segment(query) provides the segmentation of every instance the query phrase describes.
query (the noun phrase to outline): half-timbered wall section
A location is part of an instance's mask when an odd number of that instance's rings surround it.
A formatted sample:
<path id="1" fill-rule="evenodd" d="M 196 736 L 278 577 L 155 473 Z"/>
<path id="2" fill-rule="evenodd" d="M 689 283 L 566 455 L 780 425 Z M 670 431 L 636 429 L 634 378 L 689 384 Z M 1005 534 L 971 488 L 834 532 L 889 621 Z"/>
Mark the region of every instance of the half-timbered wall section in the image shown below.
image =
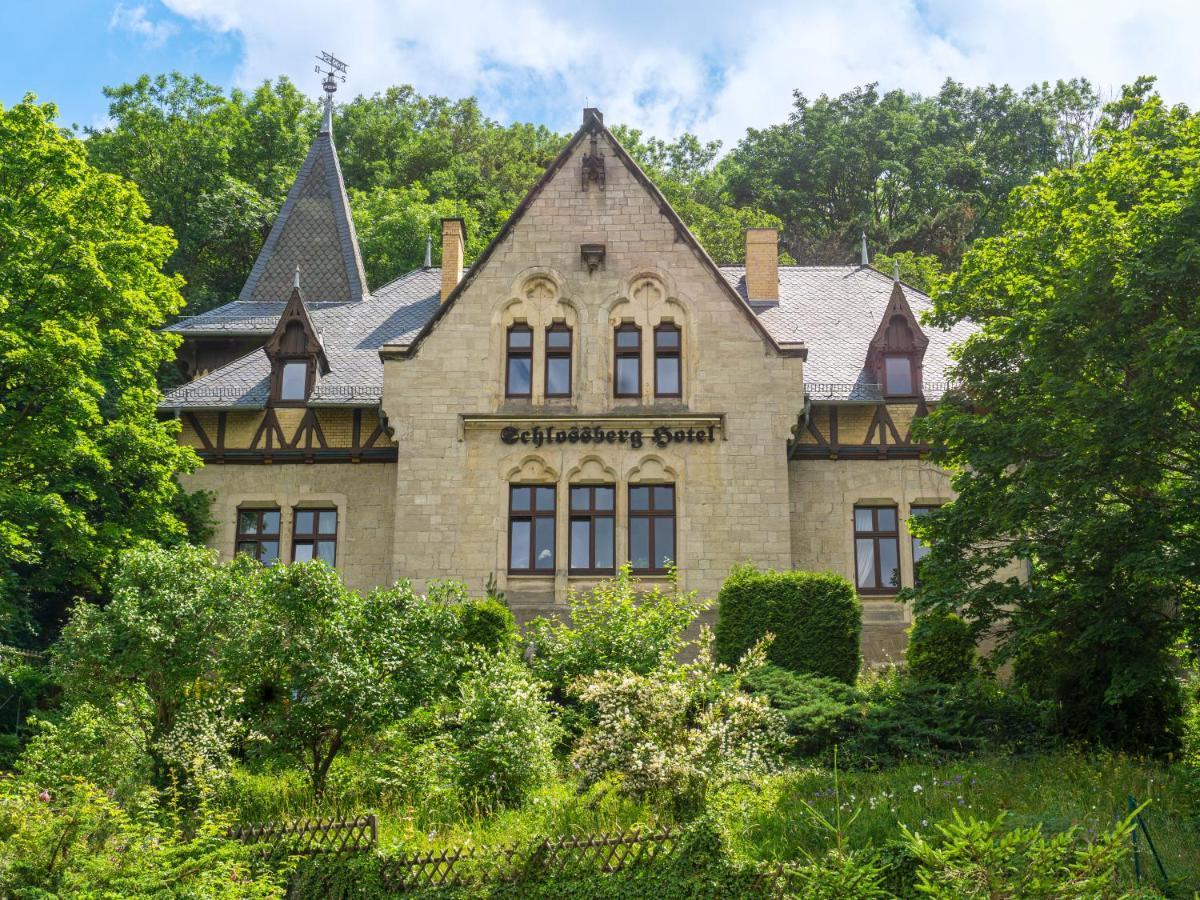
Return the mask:
<path id="1" fill-rule="evenodd" d="M 913 401 L 881 401 L 873 403 L 813 403 L 799 418 L 789 450 L 791 459 L 916 459 L 928 452 L 929 446 L 913 436 L 913 423 L 928 414 L 928 405 L 923 397 Z"/>
<path id="2" fill-rule="evenodd" d="M 397 446 L 377 408 L 344 409 L 269 407 L 262 411 L 185 411 L 181 413 L 181 442 L 193 447 L 205 463 L 218 464 L 329 463 L 396 462 Z"/>

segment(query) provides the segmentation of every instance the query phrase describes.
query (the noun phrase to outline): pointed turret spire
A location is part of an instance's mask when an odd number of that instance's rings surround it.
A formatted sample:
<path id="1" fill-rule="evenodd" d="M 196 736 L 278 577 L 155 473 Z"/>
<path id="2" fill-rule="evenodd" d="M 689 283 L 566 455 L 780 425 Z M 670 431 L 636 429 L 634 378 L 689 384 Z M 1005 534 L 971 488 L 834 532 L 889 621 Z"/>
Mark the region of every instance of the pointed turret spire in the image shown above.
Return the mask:
<path id="1" fill-rule="evenodd" d="M 900 266 L 898 260 L 893 260 L 893 282 L 898 285 L 900 281 Z"/>
<path id="2" fill-rule="evenodd" d="M 306 291 L 310 302 L 342 302 L 362 300 L 369 295 L 364 268 L 332 134 L 333 95 L 339 80 L 344 80 L 345 65 L 330 54 L 321 54 L 327 69 L 317 68 L 325 77 L 322 85 L 326 93 L 323 124 L 247 279 L 237 299 L 248 301 L 287 301 L 295 280 L 289 277 L 302 261 L 305 267 Z"/>
<path id="3" fill-rule="evenodd" d="M 300 268 L 298 264 L 295 269 L 294 282 L 293 286 L 295 291 L 300 291 Z"/>
<path id="4" fill-rule="evenodd" d="M 864 230 L 861 234 L 861 259 L 860 264 L 865 267 L 865 266 L 869 265 L 869 260 L 867 240 Z"/>

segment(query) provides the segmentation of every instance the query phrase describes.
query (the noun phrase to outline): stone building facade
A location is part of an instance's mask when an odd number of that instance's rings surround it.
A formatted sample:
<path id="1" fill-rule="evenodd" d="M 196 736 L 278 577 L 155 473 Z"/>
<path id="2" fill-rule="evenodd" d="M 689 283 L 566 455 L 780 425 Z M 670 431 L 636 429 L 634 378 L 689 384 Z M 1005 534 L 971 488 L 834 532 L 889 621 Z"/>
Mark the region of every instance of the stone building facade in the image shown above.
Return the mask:
<path id="1" fill-rule="evenodd" d="M 164 398 L 163 411 L 182 419 L 182 440 L 196 448 L 206 465 L 184 479 L 186 488 L 213 490 L 221 553 L 251 552 L 265 561 L 325 557 L 356 587 L 457 576 L 478 591 L 493 576 L 520 619 L 563 610 L 569 590 L 587 588 L 627 560 L 650 582 L 674 567 L 683 586 L 713 597 L 732 566 L 746 560 L 762 567 L 834 570 L 858 584 L 865 605 L 864 652 L 871 661 L 900 652 L 909 613 L 892 598 L 912 582 L 921 549 L 907 534 L 906 519 L 951 498 L 948 478 L 928 463 L 910 428 L 941 397 L 949 344 L 964 335 L 933 331 L 917 321 L 929 298 L 866 265 L 822 268 L 779 266 L 775 232 L 750 231 L 745 266 L 716 266 L 595 111 L 588 109 L 582 126 L 481 256 L 464 269 L 465 225 L 454 218 L 443 223 L 441 267 L 428 265 L 370 292 L 362 269 L 328 116 L 238 301 L 171 326 L 184 338 L 180 362 L 194 379 Z"/>

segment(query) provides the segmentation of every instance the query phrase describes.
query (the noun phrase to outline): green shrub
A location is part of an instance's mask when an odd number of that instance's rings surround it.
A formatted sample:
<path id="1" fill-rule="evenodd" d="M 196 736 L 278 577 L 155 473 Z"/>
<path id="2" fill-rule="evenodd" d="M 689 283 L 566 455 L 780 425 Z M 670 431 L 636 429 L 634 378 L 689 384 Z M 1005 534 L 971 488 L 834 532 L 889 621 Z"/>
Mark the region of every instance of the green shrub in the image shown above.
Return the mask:
<path id="1" fill-rule="evenodd" d="M 515 619 L 510 609 L 497 599 L 490 597 L 479 599 L 468 599 L 453 607 L 460 623 L 462 639 L 468 645 L 492 654 L 514 646 L 517 633 Z"/>
<path id="2" fill-rule="evenodd" d="M 264 900 L 284 897 L 280 876 L 256 864 L 251 849 L 224 836 L 230 821 L 214 808 L 202 806 L 195 831 L 179 828 L 178 809 L 157 809 L 160 801 L 152 792 L 126 809 L 93 784 L 72 778 L 49 790 L 25 779 L 0 779 L 0 897 L 51 897 L 163 897 L 223 900 Z M 158 821 L 156 813 L 175 820 L 169 828 Z"/>
<path id="3" fill-rule="evenodd" d="M 547 782 L 555 774 L 553 750 L 559 736 L 559 729 L 549 704 L 544 698 L 544 686 L 533 679 L 522 663 L 510 657 L 498 656 L 481 660 L 478 668 L 465 674 L 459 684 L 459 694 L 444 722 L 455 751 L 453 763 L 457 781 L 464 794 L 485 805 L 518 806 L 533 790 Z"/>
<path id="4" fill-rule="evenodd" d="M 782 712 L 787 733 L 793 740 L 793 750 L 797 755 L 806 756 L 822 753 L 844 739 L 856 729 L 860 718 L 860 696 L 856 689 L 835 679 L 795 673 L 769 664 L 747 674 L 743 682 L 743 689 L 765 695 L 773 708 Z"/>
<path id="5" fill-rule="evenodd" d="M 769 661 L 788 670 L 835 678 L 848 684 L 854 684 L 860 665 L 861 604 L 852 585 L 843 577 L 830 573 L 760 571 L 749 565 L 739 565 L 734 568 L 718 595 L 719 615 L 716 631 L 717 659 L 730 665 L 767 634 L 775 635 L 768 654 Z"/>
<path id="6" fill-rule="evenodd" d="M 1026 750 L 1043 748 L 1052 742 L 1046 731 L 1050 707 L 1034 700 L 1018 687 L 1003 686 L 983 676 L 955 684 L 918 681 L 894 670 L 874 676 L 863 684 L 867 710 L 859 729 L 844 743 L 845 758 L 854 765 L 881 766 L 908 758 L 931 760 L 951 758 L 980 750 Z"/>
<path id="7" fill-rule="evenodd" d="M 947 683 L 956 683 L 970 678 L 977 668 L 977 658 L 975 634 L 968 623 L 954 614 L 931 611 L 919 615 L 909 631 L 909 639 L 905 657 L 908 673 L 913 679 Z"/>
<path id="8" fill-rule="evenodd" d="M 17 769 L 27 781 L 53 793 L 72 781 L 86 781 L 112 793 L 119 801 L 127 800 L 140 791 L 150 779 L 153 767 L 141 725 L 147 717 L 144 709 L 139 709 L 133 699 L 117 700 L 102 709 L 85 702 L 75 706 L 68 713 L 53 720 L 35 720 L 36 732 L 17 761 Z M 140 706 L 149 705 L 143 697 Z"/>
<path id="9" fill-rule="evenodd" d="M 527 632 L 533 651 L 529 664 L 537 677 L 549 684 L 556 699 L 566 699 L 566 689 L 577 677 L 603 670 L 622 670 L 645 674 L 654 670 L 665 660 L 673 659 L 684 645 L 683 633 L 706 605 L 693 593 L 680 592 L 673 581 L 666 589 L 656 585 L 645 591 L 626 565 L 613 578 L 600 583 L 589 592 L 568 594 L 570 623 L 540 617 L 530 622 Z"/>
<path id="10" fill-rule="evenodd" d="M 946 900 L 973 898 L 1014 897 L 1048 900 L 1067 897 L 1112 898 L 1127 896 L 1117 879 L 1117 869 L 1129 852 L 1132 815 L 1092 841 L 1085 841 L 1075 826 L 1048 838 L 1039 826 L 1008 830 L 1003 812 L 992 821 L 964 820 L 955 810 L 953 822 L 936 824 L 931 839 L 900 826 L 913 854 L 918 859 L 917 888 L 921 895 Z"/>

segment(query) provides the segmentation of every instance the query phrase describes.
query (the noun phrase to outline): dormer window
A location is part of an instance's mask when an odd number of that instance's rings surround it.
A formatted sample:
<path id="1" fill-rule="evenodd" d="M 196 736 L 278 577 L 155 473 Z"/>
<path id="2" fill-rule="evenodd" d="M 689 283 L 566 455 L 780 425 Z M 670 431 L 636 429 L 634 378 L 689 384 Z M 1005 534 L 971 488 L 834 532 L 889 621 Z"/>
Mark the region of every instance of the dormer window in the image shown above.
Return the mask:
<path id="1" fill-rule="evenodd" d="M 273 333 L 263 348 L 271 362 L 270 403 L 276 405 L 304 405 L 314 390 L 318 375 L 328 373 L 329 367 L 320 339 L 300 292 L 297 274 L 297 283 Z"/>
<path id="2" fill-rule="evenodd" d="M 911 396 L 916 394 L 913 373 L 913 362 L 911 356 L 906 354 L 886 354 L 884 358 L 883 385 L 885 396 Z"/>
<path id="3" fill-rule="evenodd" d="M 911 398 L 920 395 L 922 376 L 922 361 L 929 342 L 912 312 L 900 282 L 896 279 L 886 309 L 868 349 L 867 360 L 867 371 L 879 385 L 885 398 Z"/>

